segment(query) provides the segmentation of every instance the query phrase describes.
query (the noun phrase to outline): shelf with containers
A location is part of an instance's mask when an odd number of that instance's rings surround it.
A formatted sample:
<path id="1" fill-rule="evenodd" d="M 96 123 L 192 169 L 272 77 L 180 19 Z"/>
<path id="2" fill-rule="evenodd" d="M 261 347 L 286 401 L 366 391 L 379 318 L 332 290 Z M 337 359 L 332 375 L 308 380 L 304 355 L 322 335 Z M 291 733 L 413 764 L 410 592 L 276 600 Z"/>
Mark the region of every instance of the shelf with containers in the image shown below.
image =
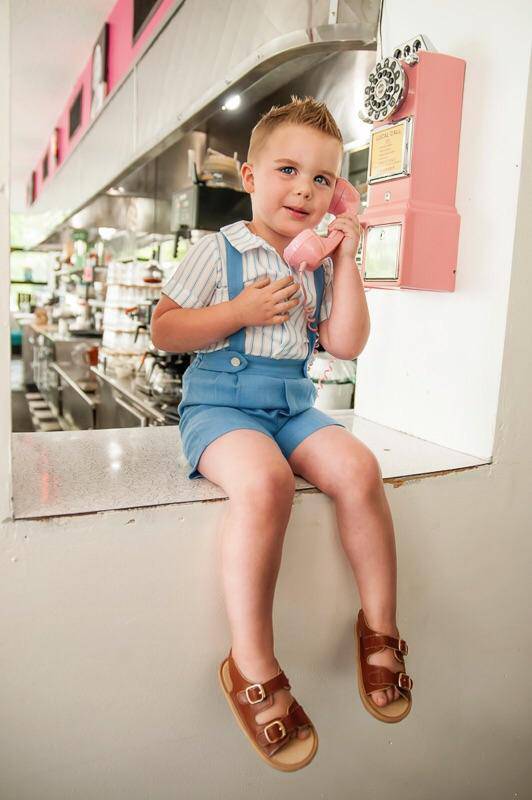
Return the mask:
<path id="1" fill-rule="evenodd" d="M 122 262 L 116 261 L 109 262 L 107 272 L 107 288 L 103 312 L 103 334 L 99 357 L 99 363 L 106 372 L 113 373 L 117 363 L 122 369 L 128 365 L 132 373 L 137 370 L 150 343 L 149 331 L 131 315 L 135 309 L 150 305 L 159 300 L 162 283 L 162 273 L 154 264 L 135 260 Z M 159 280 L 155 281 L 151 276 L 158 273 Z"/>

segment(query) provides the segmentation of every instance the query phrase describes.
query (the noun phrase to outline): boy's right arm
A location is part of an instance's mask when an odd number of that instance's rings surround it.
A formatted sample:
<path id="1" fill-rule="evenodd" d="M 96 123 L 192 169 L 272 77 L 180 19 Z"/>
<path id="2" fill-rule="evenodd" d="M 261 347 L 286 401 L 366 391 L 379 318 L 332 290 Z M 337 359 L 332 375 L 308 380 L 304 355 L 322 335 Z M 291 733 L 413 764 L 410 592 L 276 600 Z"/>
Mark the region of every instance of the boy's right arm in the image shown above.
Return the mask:
<path id="1" fill-rule="evenodd" d="M 151 339 L 154 345 L 159 349 L 175 353 L 196 351 L 230 335 L 238 330 L 241 326 L 237 310 L 231 302 L 224 302 L 203 308 L 183 308 L 163 293 L 153 314 L 151 324 Z"/>
<path id="2" fill-rule="evenodd" d="M 153 314 L 151 324 L 151 340 L 158 349 L 176 353 L 196 351 L 227 337 L 246 326 L 281 324 L 288 319 L 290 309 L 300 302 L 293 296 L 299 293 L 299 287 L 290 276 L 286 276 L 271 283 L 269 277 L 263 277 L 247 287 L 232 300 L 201 308 L 183 308 L 163 293 Z"/>

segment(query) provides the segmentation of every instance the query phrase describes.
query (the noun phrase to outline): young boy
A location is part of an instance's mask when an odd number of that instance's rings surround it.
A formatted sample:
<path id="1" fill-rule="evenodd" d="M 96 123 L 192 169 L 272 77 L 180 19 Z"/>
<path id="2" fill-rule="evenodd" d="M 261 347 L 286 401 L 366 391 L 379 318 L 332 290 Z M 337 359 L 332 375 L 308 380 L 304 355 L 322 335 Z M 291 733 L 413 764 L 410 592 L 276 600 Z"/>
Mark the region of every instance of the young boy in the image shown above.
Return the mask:
<path id="1" fill-rule="evenodd" d="M 346 234 L 338 247 L 318 270 L 296 273 L 283 260 L 283 249 L 302 229 L 315 227 L 327 212 L 341 168 L 343 152 L 342 135 L 326 106 L 307 96 L 265 113 L 252 131 L 247 160 L 240 169 L 244 188 L 252 197 L 253 220 L 229 224 L 216 233 L 207 235 L 192 247 L 164 288 L 152 322 L 152 340 L 157 347 L 174 352 L 198 353 L 185 374 L 179 413 L 183 450 L 191 465 L 190 479 L 202 476 L 222 487 L 229 497 L 222 532 L 222 576 L 227 610 L 232 633 L 232 647 L 220 670 L 221 685 L 235 717 L 261 757 L 278 770 L 291 771 L 307 765 L 314 757 L 318 742 L 314 725 L 290 693 L 290 684 L 275 658 L 271 609 L 297 473 L 332 498 L 335 503 L 340 539 L 356 579 L 362 607 L 356 625 L 358 686 L 364 706 L 374 717 L 391 723 L 403 719 L 410 710 L 412 681 L 405 673 L 403 656 L 408 650 L 396 627 L 396 558 L 393 526 L 377 459 L 369 449 L 344 427 L 313 406 L 315 390 L 306 370 L 316 337 L 310 330 L 295 274 L 299 274 L 325 350 L 340 359 L 353 359 L 363 350 L 369 334 L 369 318 L 363 285 L 354 259 L 361 231 L 356 215 L 341 214 L 328 226 Z"/>

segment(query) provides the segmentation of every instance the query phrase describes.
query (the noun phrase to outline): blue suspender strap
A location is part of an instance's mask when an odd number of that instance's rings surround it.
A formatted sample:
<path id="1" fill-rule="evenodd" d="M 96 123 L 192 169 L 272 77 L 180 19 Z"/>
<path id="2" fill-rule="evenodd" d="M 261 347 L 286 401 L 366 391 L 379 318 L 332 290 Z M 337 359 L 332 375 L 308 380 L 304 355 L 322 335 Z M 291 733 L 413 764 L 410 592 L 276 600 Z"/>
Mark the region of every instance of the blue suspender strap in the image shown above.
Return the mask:
<path id="1" fill-rule="evenodd" d="M 243 288 L 243 276 L 242 255 L 229 241 L 226 236 L 222 234 L 224 237 L 226 252 L 228 287 L 229 300 L 232 300 L 242 292 Z M 245 328 L 241 328 L 229 337 L 229 342 L 228 349 L 235 350 L 245 353 Z"/>

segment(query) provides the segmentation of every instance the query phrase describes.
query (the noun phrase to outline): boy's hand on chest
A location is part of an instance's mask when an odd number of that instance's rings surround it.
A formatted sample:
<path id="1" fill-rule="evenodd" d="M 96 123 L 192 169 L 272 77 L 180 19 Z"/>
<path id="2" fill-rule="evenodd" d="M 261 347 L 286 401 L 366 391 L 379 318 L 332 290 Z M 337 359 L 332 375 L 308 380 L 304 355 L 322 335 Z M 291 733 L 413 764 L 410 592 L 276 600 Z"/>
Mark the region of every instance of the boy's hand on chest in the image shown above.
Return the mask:
<path id="1" fill-rule="evenodd" d="M 238 324 L 242 327 L 252 327 L 264 325 L 278 325 L 288 321 L 290 310 L 299 304 L 300 288 L 291 275 L 272 281 L 269 276 L 265 276 L 246 286 L 231 302 L 234 308 Z"/>

